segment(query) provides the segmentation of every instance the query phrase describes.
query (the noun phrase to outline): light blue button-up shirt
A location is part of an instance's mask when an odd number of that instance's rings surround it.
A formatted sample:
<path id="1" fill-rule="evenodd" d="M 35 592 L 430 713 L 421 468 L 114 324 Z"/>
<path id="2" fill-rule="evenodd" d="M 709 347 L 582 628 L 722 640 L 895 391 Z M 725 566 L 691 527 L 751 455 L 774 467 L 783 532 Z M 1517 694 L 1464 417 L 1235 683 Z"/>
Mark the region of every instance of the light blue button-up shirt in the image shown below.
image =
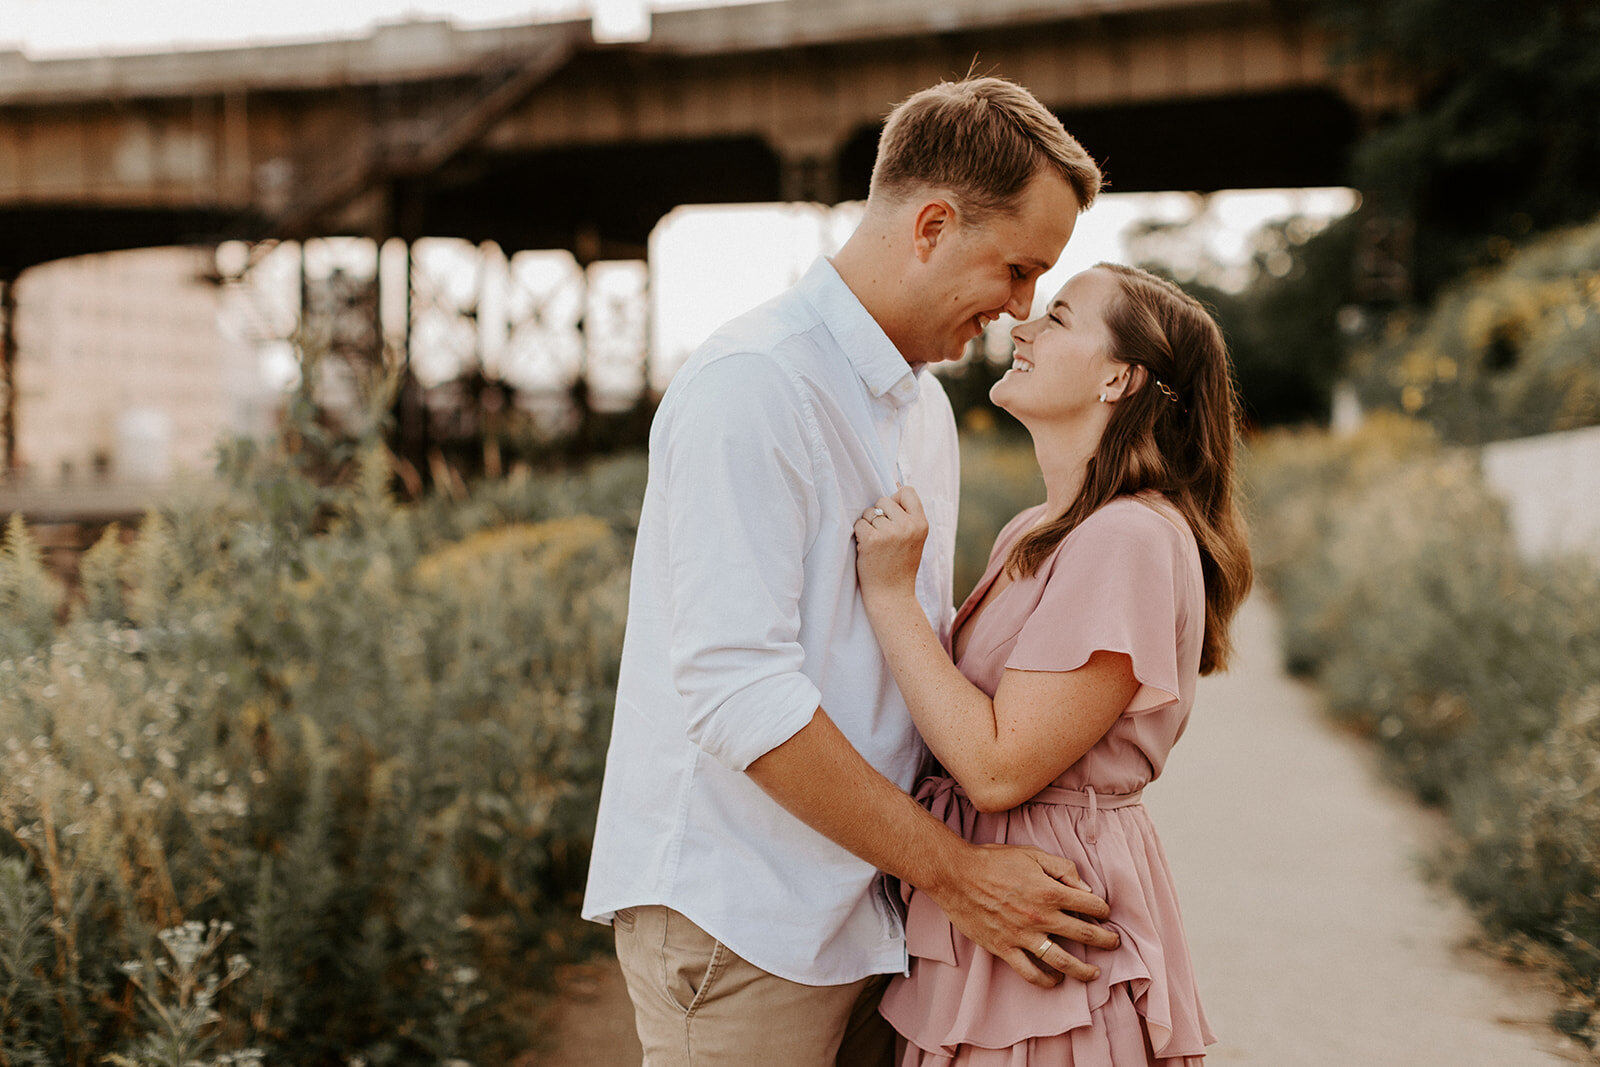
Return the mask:
<path id="1" fill-rule="evenodd" d="M 958 449 L 951 408 L 936 377 L 915 372 L 826 260 L 821 258 L 792 289 L 717 331 L 674 377 L 652 425 L 648 482 L 634 561 L 618 695 L 583 915 L 604 923 L 622 908 L 660 903 L 682 913 L 746 960 L 776 975 L 807 984 L 838 984 L 905 968 L 902 922 L 874 869 L 787 813 L 743 773 L 750 763 L 798 733 L 821 706 L 868 762 L 904 789 L 911 786 L 924 750 L 871 630 L 856 583 L 853 523 L 880 496 L 908 483 L 921 495 L 932 527 L 917 580 L 918 599 L 943 638 L 952 620 Z"/>

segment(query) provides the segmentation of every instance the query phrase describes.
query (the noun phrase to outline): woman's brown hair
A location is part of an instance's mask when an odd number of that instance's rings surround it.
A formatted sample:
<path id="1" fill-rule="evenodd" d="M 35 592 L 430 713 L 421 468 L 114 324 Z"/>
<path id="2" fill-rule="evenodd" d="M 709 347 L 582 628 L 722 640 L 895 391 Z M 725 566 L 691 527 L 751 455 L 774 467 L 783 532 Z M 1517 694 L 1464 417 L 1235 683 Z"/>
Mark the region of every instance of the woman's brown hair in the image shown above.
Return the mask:
<path id="1" fill-rule="evenodd" d="M 1231 648 L 1228 625 L 1252 585 L 1253 573 L 1245 526 L 1236 500 L 1235 451 L 1240 411 L 1226 348 L 1219 327 L 1199 302 L 1174 284 L 1139 269 L 1101 262 L 1094 268 L 1115 274 L 1121 291 L 1105 315 L 1115 360 L 1142 369 L 1115 407 L 1095 453 L 1089 460 L 1081 492 L 1062 516 L 1025 534 L 1012 549 L 1005 566 L 1014 576 L 1033 574 L 1067 535 L 1096 510 L 1117 497 L 1148 491 L 1160 492 L 1183 515 L 1198 542 L 1205 588 L 1206 620 L 1200 667 L 1202 675 L 1226 668 Z"/>

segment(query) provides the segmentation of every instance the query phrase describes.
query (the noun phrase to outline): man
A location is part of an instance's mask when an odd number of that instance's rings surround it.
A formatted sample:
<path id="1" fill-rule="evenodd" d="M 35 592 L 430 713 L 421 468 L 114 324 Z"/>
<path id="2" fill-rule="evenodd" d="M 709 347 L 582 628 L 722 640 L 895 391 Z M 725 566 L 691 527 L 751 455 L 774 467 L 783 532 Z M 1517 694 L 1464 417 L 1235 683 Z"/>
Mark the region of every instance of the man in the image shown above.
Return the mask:
<path id="1" fill-rule="evenodd" d="M 923 364 L 954 359 L 999 314 L 1028 317 L 1036 278 L 1054 263 L 1101 182 L 1094 162 L 1027 90 L 996 78 L 972 78 L 923 90 L 897 107 L 885 123 L 862 224 L 831 262 L 821 258 L 793 289 L 723 327 L 688 360 L 665 395 L 653 427 L 616 711 L 583 915 L 613 925 L 648 1064 L 886 1064 L 893 1039 L 874 1011 L 886 975 L 906 970 L 902 917 L 879 871 L 927 893 L 962 931 L 1039 985 L 1095 973 L 1050 937 L 1112 947 L 1116 935 L 1080 918 L 1108 914 L 1065 860 L 1030 849 L 968 845 L 907 796 L 924 751 L 875 642 L 856 585 L 851 527 L 867 506 L 902 483 L 917 487 L 933 526 L 917 586 L 929 619 L 949 636 L 958 452 L 949 402 Z"/>

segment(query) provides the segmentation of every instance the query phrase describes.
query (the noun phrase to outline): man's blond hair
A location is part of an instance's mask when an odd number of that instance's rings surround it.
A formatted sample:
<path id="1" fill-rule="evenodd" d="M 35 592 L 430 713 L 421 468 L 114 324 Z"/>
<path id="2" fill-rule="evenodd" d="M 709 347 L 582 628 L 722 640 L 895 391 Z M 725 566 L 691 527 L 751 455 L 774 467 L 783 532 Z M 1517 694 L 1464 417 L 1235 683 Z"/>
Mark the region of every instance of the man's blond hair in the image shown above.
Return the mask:
<path id="1" fill-rule="evenodd" d="M 891 112 L 881 133 L 869 194 L 898 200 L 925 186 L 950 190 L 972 218 L 1014 211 L 1025 188 L 1040 171 L 1051 170 L 1071 186 L 1082 210 L 1089 208 L 1103 182 L 1099 167 L 1056 117 L 1022 86 L 998 77 L 978 76 L 940 83 L 911 95 Z"/>

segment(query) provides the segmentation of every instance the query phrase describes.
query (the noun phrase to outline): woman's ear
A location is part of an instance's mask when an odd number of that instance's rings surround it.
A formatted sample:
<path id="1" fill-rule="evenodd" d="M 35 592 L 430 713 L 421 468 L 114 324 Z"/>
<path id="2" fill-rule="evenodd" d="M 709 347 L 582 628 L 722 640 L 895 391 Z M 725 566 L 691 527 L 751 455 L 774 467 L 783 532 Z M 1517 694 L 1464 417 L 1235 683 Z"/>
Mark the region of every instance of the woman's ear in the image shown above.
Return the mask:
<path id="1" fill-rule="evenodd" d="M 1143 366 L 1130 364 L 1116 364 L 1115 373 L 1105 382 L 1105 392 L 1109 400 L 1118 400 L 1134 395 L 1144 386 L 1148 378 L 1148 373 Z"/>

